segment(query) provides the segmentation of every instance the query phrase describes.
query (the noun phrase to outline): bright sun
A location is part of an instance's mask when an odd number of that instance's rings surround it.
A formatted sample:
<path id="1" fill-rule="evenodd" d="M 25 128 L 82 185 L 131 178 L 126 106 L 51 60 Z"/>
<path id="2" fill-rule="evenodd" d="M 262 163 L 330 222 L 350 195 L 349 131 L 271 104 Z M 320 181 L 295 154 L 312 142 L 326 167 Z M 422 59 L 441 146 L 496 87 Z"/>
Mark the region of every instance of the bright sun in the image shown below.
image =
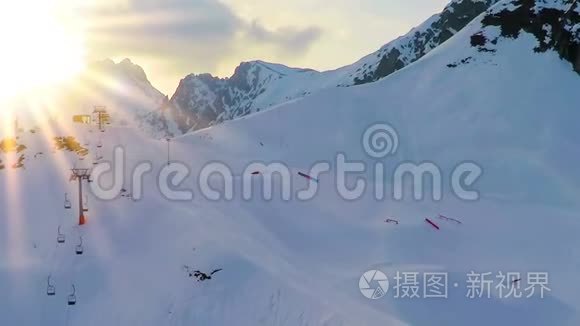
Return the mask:
<path id="1" fill-rule="evenodd" d="M 0 3 L 0 41 L 2 42 L 0 60 L 0 101 L 8 99 L 17 95 L 22 92 L 39 87 L 49 86 L 66 80 L 82 70 L 84 62 L 84 51 L 79 25 L 77 29 L 63 21 L 56 9 L 55 0 L 20 0 Z"/>

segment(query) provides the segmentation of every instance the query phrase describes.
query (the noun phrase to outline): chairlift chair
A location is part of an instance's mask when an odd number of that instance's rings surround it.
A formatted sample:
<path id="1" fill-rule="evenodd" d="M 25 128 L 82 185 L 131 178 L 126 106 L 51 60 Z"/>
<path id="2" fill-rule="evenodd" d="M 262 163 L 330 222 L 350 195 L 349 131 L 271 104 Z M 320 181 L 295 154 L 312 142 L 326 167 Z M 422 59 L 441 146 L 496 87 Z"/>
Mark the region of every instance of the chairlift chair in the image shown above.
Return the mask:
<path id="1" fill-rule="evenodd" d="M 50 283 L 51 278 L 50 274 L 47 279 L 47 295 L 50 296 L 54 296 L 56 293 L 55 286 Z"/>
<path id="2" fill-rule="evenodd" d="M 73 283 L 72 287 L 73 291 L 67 298 L 67 302 L 69 306 L 75 305 L 76 303 L 76 289 Z"/>
<path id="3" fill-rule="evenodd" d="M 102 157 L 99 156 L 97 152 L 95 152 L 93 163 L 95 165 L 99 164 L 99 160 L 100 161 Z"/>
<path id="4" fill-rule="evenodd" d="M 65 235 L 61 233 L 61 226 L 58 227 L 57 243 L 61 243 L 59 244 L 65 243 Z"/>
<path id="5" fill-rule="evenodd" d="M 83 240 L 81 236 L 80 238 L 80 244 L 75 247 L 75 253 L 78 255 L 82 255 L 84 251 L 83 248 L 82 243 L 83 245 Z"/>
<path id="6" fill-rule="evenodd" d="M 85 200 L 83 204 L 83 212 L 87 212 L 89 211 L 88 206 L 88 195 L 85 195 Z"/>
<path id="7" fill-rule="evenodd" d="M 99 140 L 98 144 L 97 142 L 97 148 L 102 148 L 103 146 L 102 141 Z"/>
<path id="8" fill-rule="evenodd" d="M 68 195 L 69 194 L 65 193 L 65 197 L 64 206 L 65 209 L 71 209 L 72 205 L 69 199 L 68 200 Z"/>

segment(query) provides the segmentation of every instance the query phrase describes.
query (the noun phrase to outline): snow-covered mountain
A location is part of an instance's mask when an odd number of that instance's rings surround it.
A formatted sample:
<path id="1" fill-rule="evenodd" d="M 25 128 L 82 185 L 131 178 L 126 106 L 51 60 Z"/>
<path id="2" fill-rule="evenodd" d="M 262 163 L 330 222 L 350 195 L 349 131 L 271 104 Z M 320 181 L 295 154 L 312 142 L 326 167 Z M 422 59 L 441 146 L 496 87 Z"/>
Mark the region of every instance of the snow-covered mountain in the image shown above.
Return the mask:
<path id="1" fill-rule="evenodd" d="M 216 78 L 208 74 L 190 75 L 181 81 L 170 102 L 169 113 L 178 126 L 182 133 L 203 128 L 215 123 L 243 116 L 253 112 L 257 112 L 283 102 L 303 97 L 308 94 L 309 90 L 324 82 L 319 73 L 313 70 L 306 69 L 290 68 L 283 65 L 268 63 L 261 61 L 243 63 L 237 67 L 232 77 L 225 79 Z"/>
<path id="2" fill-rule="evenodd" d="M 561 58 L 570 62 L 576 72 L 580 73 L 580 3 L 576 0 L 568 0 L 564 1 L 554 0 L 532 1 L 519 0 L 512 3 L 505 3 L 487 12 L 482 22 L 484 27 L 498 27 L 500 31 L 499 35 L 492 34 L 488 35 L 485 31 L 472 35 L 471 44 L 478 47 L 479 51 L 488 52 L 494 52 L 494 47 L 500 39 L 511 38 L 517 39 L 522 33 L 528 33 L 534 36 L 538 43 L 534 48 L 534 52 L 543 53 L 549 51 L 556 51 Z"/>
<path id="3" fill-rule="evenodd" d="M 210 125 L 237 118 L 266 109 L 279 104 L 300 98 L 330 87 L 344 87 L 376 81 L 414 62 L 461 30 L 471 20 L 499 0 L 452 0 L 442 12 L 433 16 L 421 25 L 413 29 L 405 35 L 387 44 L 377 51 L 350 65 L 332 71 L 318 72 L 313 70 L 291 68 L 278 64 L 273 64 L 260 61 L 246 62 L 241 64 L 230 78 L 221 79 L 208 74 L 190 75 L 182 80 L 171 100 L 170 115 L 182 133 L 203 128 Z"/>
<path id="4" fill-rule="evenodd" d="M 305 325 L 476 325 L 580 325 L 579 245 L 580 129 L 578 56 L 580 9 L 574 0 L 503 0 L 441 45 L 405 69 L 373 83 L 352 87 L 332 87 L 270 110 L 172 139 L 170 166 L 165 159 L 167 142 L 144 137 L 130 128 L 115 126 L 102 133 L 102 149 L 83 126 L 51 126 L 22 133 L 17 141 L 0 141 L 0 262 L 0 325 L 137 325 L 150 326 L 205 325 L 210 326 Z M 130 171 L 139 166 L 135 173 L 119 177 L 124 189 L 112 200 L 99 200 L 90 192 L 88 223 L 78 227 L 76 212 L 63 208 L 64 192 L 75 193 L 77 185 L 69 180 L 69 166 L 83 164 L 74 140 L 55 147 L 54 135 L 88 139 L 89 159 L 98 151 L 109 162 L 117 145 L 125 149 L 121 170 Z M 393 170 L 399 163 L 433 163 L 442 170 L 442 200 L 417 200 L 392 198 Z M 470 188 L 479 192 L 479 200 L 460 200 L 451 188 L 450 174 L 460 161 L 475 163 L 485 171 Z M 368 146 L 381 150 L 381 137 L 366 146 L 360 142 L 369 125 L 388 122 L 398 135 L 397 151 L 380 160 L 369 156 Z M 337 157 L 341 153 L 348 161 L 365 163 L 366 171 L 349 175 L 350 187 L 367 180 L 367 190 L 359 200 L 347 200 L 339 195 Z M 384 271 L 391 282 L 383 299 L 366 299 L 359 289 L 362 274 L 370 270 Z M 274 166 L 246 168 L 250 163 L 284 163 L 290 171 L 292 200 L 281 200 L 281 178 L 267 178 Z M 235 187 L 230 200 L 225 197 L 223 178 L 201 178 L 208 163 L 231 169 Z M 445 273 L 446 298 L 425 298 L 425 273 Z M 265 200 L 260 193 L 245 199 L 240 190 L 244 179 L 253 180 L 252 189 L 259 191 L 261 181 L 273 181 L 273 200 Z M 329 162 L 330 171 L 319 174 L 316 183 L 298 175 L 319 162 Z M 222 200 L 202 195 L 200 179 L 222 194 Z M 315 185 L 316 197 L 307 201 L 299 200 L 295 192 Z M 191 189 L 194 198 L 167 199 L 166 192 Z M 196 280 L 195 271 L 220 271 L 203 281 Z M 378 185 L 387 188 L 384 201 L 373 198 Z M 188 167 L 188 173 L 170 173 L 180 162 Z M 102 176 L 105 190 L 114 175 L 111 170 Z M 384 163 L 385 175 L 375 176 L 377 163 Z M 500 279 L 499 274 L 518 273 L 519 279 Z M 75 285 L 76 305 L 66 305 Z M 528 273 L 546 273 L 547 279 L 530 278 Z M 59 232 L 66 236 L 66 243 L 56 243 Z M 47 296 L 48 285 L 55 286 L 55 296 Z M 132 200 L 133 195 L 142 191 L 143 200 Z M 440 218 L 439 214 L 457 219 L 460 223 Z M 432 217 L 439 229 L 425 222 Z M 540 298 L 540 285 L 548 287 Z M 396 219 L 399 223 L 385 223 L 386 219 Z M 84 252 L 76 255 L 80 243 Z"/>

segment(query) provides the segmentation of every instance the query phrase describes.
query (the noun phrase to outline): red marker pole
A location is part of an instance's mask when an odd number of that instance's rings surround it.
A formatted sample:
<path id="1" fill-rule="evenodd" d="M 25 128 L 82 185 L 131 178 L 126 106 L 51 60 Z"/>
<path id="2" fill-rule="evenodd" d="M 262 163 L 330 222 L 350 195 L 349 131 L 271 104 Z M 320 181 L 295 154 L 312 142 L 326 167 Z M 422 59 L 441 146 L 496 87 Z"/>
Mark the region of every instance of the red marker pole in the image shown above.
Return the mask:
<path id="1" fill-rule="evenodd" d="M 424 220 L 438 230 L 441 230 L 439 229 L 441 228 L 429 219 L 427 218 Z"/>
<path id="2" fill-rule="evenodd" d="M 298 175 L 303 177 L 309 180 L 310 180 L 314 181 L 318 183 L 319 182 L 318 179 L 311 177 L 311 176 L 301 172 L 298 172 Z"/>

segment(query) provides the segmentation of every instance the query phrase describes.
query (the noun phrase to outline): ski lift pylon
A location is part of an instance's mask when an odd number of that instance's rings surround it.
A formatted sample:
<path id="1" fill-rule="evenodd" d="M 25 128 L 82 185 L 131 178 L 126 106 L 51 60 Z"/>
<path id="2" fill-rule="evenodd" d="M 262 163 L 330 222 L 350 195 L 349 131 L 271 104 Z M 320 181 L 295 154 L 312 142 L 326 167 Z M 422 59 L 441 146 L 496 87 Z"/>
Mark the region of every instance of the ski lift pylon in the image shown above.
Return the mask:
<path id="1" fill-rule="evenodd" d="M 67 302 L 69 306 L 77 304 L 76 303 L 76 289 L 74 284 L 72 284 L 72 288 L 73 290 L 72 294 L 70 294 L 67 298 Z"/>
<path id="2" fill-rule="evenodd" d="M 49 275 L 47 279 L 47 295 L 50 296 L 54 296 L 56 294 L 56 290 L 54 285 L 52 285 L 50 281 L 51 281 L 51 275 Z"/>

